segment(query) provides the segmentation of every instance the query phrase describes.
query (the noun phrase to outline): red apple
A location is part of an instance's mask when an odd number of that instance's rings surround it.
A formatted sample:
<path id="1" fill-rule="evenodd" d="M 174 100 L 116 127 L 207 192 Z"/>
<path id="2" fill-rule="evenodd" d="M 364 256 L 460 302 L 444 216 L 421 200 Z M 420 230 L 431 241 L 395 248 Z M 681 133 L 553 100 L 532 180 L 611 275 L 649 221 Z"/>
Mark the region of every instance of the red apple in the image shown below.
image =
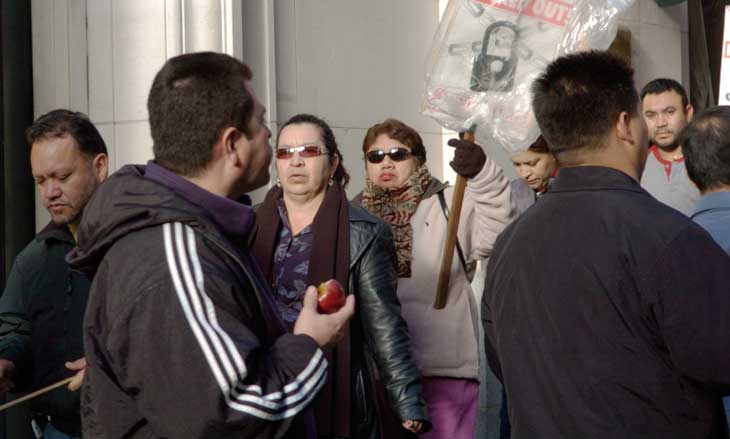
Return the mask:
<path id="1" fill-rule="evenodd" d="M 331 279 L 320 284 L 317 289 L 318 293 L 318 312 L 325 314 L 331 314 L 338 311 L 342 307 L 344 306 L 346 300 L 346 296 L 342 286 L 336 279 Z"/>

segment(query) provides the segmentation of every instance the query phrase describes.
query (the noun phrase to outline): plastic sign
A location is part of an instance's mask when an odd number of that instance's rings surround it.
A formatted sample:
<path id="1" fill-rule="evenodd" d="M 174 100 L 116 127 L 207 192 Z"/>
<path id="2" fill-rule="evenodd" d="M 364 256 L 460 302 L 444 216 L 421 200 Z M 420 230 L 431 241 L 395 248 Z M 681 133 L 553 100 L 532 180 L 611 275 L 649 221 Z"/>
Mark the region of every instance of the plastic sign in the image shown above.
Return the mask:
<path id="1" fill-rule="evenodd" d="M 474 124 L 478 126 L 477 137 L 482 143 L 499 144 L 510 153 L 524 150 L 537 138 L 539 131 L 531 107 L 531 84 L 552 60 L 561 55 L 582 50 L 608 48 L 616 35 L 618 15 L 632 4 L 634 0 L 450 0 L 433 41 L 426 68 L 426 86 L 421 112 L 433 118 L 446 128 L 457 131 Z"/>
<path id="2" fill-rule="evenodd" d="M 521 13 L 544 22 L 560 26 L 566 26 L 573 6 L 572 2 L 556 0 L 530 0 L 526 2 L 522 0 L 505 1 L 493 0 L 474 0 L 493 7 L 502 9 L 517 14 Z"/>

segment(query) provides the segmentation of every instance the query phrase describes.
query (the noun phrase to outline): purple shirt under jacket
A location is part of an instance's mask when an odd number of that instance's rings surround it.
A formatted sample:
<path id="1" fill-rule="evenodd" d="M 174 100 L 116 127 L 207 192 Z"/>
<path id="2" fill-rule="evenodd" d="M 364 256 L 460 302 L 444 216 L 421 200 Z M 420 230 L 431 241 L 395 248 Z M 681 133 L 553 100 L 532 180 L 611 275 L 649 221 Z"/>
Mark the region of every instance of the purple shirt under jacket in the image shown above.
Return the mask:
<path id="1" fill-rule="evenodd" d="M 251 205 L 251 200 L 246 194 L 237 201 L 217 195 L 206 190 L 177 174 L 159 165 L 153 161 L 149 161 L 145 169 L 145 178 L 164 185 L 186 200 L 200 207 L 226 236 L 240 238 L 247 238 L 252 231 L 255 223 L 255 214 Z M 284 331 L 288 328 L 290 333 L 293 326 L 284 325 L 275 309 L 277 308 L 272 298 L 266 282 L 257 264 L 249 252 L 239 249 L 238 254 L 250 273 L 253 281 L 256 285 L 257 289 L 262 292 L 261 297 L 267 304 L 268 308 L 267 313 L 270 317 L 271 322 L 277 330 Z"/>
<path id="2" fill-rule="evenodd" d="M 273 286 L 275 301 L 278 312 L 289 328 L 291 330 L 302 308 L 302 303 L 307 284 L 308 270 L 312 247 L 313 234 L 311 224 L 293 237 L 286 209 L 283 200 L 278 200 L 277 207 L 282 223 L 273 259 Z"/>
<path id="3" fill-rule="evenodd" d="M 245 195 L 237 201 L 211 193 L 192 182 L 150 160 L 145 169 L 145 178 L 159 183 L 169 188 L 186 200 L 202 208 L 207 214 L 221 229 L 226 235 L 238 237 L 247 237 L 252 230 L 255 220 L 255 215 L 251 205 L 251 199 Z"/>

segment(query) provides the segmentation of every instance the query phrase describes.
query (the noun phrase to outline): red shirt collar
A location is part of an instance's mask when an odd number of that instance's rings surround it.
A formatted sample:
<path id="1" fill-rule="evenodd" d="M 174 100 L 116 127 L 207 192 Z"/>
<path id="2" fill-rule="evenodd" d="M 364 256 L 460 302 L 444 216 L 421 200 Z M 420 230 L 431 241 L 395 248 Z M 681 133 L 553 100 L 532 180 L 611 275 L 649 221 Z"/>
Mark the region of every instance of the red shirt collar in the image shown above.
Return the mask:
<path id="1" fill-rule="evenodd" d="M 658 148 L 656 145 L 652 145 L 649 149 L 649 153 L 654 155 L 655 157 L 661 164 L 666 165 L 670 165 L 673 163 L 681 163 L 685 160 L 684 159 L 683 157 L 679 157 L 670 161 L 667 160 L 663 158 L 659 152 Z"/>

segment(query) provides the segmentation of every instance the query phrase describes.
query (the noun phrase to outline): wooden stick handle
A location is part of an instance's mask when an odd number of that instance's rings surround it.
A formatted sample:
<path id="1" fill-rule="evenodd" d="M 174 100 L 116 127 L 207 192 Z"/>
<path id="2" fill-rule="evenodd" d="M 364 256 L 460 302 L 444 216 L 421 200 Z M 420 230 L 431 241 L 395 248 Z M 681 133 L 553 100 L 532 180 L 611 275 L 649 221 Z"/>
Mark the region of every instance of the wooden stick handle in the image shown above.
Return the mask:
<path id="1" fill-rule="evenodd" d="M 6 403 L 0 406 L 0 412 L 1 412 L 8 408 L 48 392 L 69 383 L 73 380 L 74 376 L 72 376 L 67 378 L 50 385 L 26 395 Z"/>
<path id="2" fill-rule="evenodd" d="M 443 309 L 446 305 L 448 297 L 448 289 L 450 278 L 450 274 L 454 253 L 457 237 L 458 228 L 466 185 L 466 178 L 462 176 L 457 175 L 447 226 L 446 236 L 443 249 L 440 269 L 436 292 L 436 297 L 433 305 L 435 309 Z M 463 140 L 474 141 L 474 131 L 465 131 Z"/>

